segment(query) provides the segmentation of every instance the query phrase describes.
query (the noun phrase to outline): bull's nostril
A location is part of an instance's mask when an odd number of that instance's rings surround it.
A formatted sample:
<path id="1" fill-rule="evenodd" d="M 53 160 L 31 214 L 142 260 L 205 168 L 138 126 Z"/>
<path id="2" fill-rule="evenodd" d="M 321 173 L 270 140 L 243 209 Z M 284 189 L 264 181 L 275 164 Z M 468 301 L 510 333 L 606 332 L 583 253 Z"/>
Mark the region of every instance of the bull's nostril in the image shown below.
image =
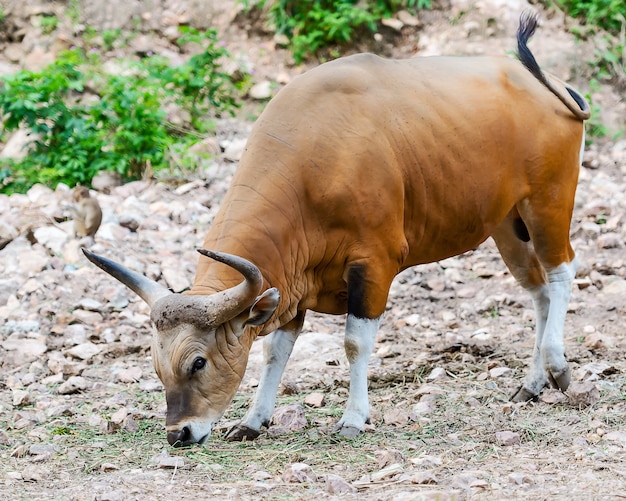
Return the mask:
<path id="1" fill-rule="evenodd" d="M 177 431 L 167 432 L 167 439 L 169 444 L 175 447 L 179 447 L 189 445 L 191 437 L 191 431 L 189 427 L 186 426 L 181 429 Z"/>

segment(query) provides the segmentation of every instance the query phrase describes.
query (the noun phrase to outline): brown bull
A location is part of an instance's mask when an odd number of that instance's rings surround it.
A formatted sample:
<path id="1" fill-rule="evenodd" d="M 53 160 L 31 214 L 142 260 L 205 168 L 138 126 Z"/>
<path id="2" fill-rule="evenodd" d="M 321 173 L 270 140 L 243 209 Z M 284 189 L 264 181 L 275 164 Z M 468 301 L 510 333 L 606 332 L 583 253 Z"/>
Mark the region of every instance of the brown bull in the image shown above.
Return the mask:
<path id="1" fill-rule="evenodd" d="M 392 280 L 402 269 L 464 253 L 492 236 L 513 276 L 531 293 L 537 317 L 537 333 L 531 368 L 515 400 L 525 400 L 537 395 L 547 383 L 566 390 L 570 377 L 563 344 L 564 320 L 576 266 L 569 233 L 588 106 L 576 91 L 542 73 L 526 45 L 537 24 L 536 16 L 523 16 L 518 32 L 519 61 L 505 57 L 441 57 L 387 60 L 365 53 L 324 64 L 295 79 L 271 101 L 254 126 L 238 169 L 205 240 L 196 275 L 190 292 L 174 295 L 164 287 L 113 262 L 84 251 L 89 259 L 139 294 L 149 305 L 156 330 L 152 349 L 155 367 L 167 393 L 167 439 L 173 446 L 204 442 L 232 399 L 245 372 L 250 348 L 257 336 L 265 336 L 265 365 L 255 399 L 243 421 L 228 432 L 227 439 L 255 438 L 272 417 L 278 385 L 307 310 L 346 315 L 345 349 L 350 366 L 350 394 L 337 430 L 352 437 L 368 422 L 367 366 Z"/>

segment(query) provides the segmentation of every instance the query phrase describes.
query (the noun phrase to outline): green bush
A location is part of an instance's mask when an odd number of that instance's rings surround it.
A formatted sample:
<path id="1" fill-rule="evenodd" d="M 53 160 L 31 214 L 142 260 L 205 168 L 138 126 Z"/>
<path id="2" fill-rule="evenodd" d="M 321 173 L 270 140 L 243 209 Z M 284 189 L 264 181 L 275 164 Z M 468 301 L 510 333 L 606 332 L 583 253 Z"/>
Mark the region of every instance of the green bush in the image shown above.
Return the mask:
<path id="1" fill-rule="evenodd" d="M 5 132 L 12 132 L 23 126 L 31 132 L 33 139 L 29 144 L 27 156 L 19 161 L 5 160 L 0 163 L 0 193 L 23 192 L 37 182 L 54 187 L 60 182 L 73 186 L 77 184 L 87 185 L 99 170 L 117 171 L 126 179 L 138 179 L 147 167 L 156 170 L 168 167 L 168 149 L 178 142 L 188 143 L 206 128 L 210 114 L 233 113 L 236 106 L 236 88 L 227 75 L 220 71 L 219 61 L 229 55 L 217 42 L 215 32 L 189 30 L 182 41 L 193 40 L 204 45 L 204 49 L 183 64 L 172 68 L 160 57 L 152 56 L 136 62 L 121 61 L 125 70 L 117 75 L 103 73 L 99 54 L 76 49 L 61 53 L 55 62 L 39 72 L 22 71 L 1 80 L 0 111 Z M 163 107 L 170 102 L 175 102 L 192 117 L 192 125 L 200 130 L 182 130 L 170 126 Z"/>
<path id="2" fill-rule="evenodd" d="M 305 58 L 314 54 L 320 49 L 333 44 L 349 42 L 354 36 L 356 31 L 363 27 L 372 31 L 376 31 L 378 21 L 403 8 L 429 8 L 432 0 L 323 0 L 312 2 L 305 0 L 261 0 L 256 4 L 262 8 L 267 6 L 269 18 L 277 33 L 285 35 L 290 41 L 292 53 L 296 62 L 301 63 Z"/>
<path id="3" fill-rule="evenodd" d="M 577 36 L 584 39 L 594 37 L 598 41 L 594 61 L 590 62 L 594 78 L 615 84 L 620 88 L 626 88 L 626 42 L 624 38 L 624 30 L 626 26 L 626 12 L 624 0 L 556 0 L 556 3 L 570 15 L 579 19 L 584 29 L 575 28 L 571 31 Z M 598 35 L 597 28 L 601 28 L 609 33 Z"/>
<path id="4" fill-rule="evenodd" d="M 620 33 L 623 25 L 626 21 L 626 8 L 623 0 L 557 0 L 557 3 L 568 12 L 571 16 L 580 18 L 585 24 L 593 26 L 598 26 L 614 34 Z"/>

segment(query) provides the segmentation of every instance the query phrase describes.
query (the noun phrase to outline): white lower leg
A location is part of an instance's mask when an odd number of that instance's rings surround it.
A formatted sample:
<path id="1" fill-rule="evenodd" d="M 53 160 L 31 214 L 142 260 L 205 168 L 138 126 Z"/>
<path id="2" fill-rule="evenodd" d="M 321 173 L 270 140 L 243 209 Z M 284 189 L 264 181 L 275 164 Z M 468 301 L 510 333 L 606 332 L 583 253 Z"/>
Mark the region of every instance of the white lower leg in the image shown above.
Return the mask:
<path id="1" fill-rule="evenodd" d="M 523 389 L 526 393 L 520 396 L 520 400 L 526 400 L 538 395 L 548 382 L 543 363 L 541 352 L 542 343 L 550 307 L 549 285 L 545 284 L 540 287 L 529 291 L 532 297 L 535 313 L 536 329 L 535 338 L 530 368 L 527 374 L 523 385 Z"/>
<path id="2" fill-rule="evenodd" d="M 576 269 L 576 261 L 565 263 L 548 272 L 548 277 L 550 292 L 550 308 L 540 349 L 544 368 L 552 384 L 562 390 L 566 390 L 569 383 L 569 369 L 565 357 L 564 338 L 563 334 L 566 315 Z"/>
<path id="3" fill-rule="evenodd" d="M 240 424 L 258 431 L 262 425 L 268 425 L 275 406 L 276 396 L 283 373 L 300 330 L 294 331 L 278 329 L 264 338 L 264 364 L 258 388 L 250 408 Z"/>
<path id="4" fill-rule="evenodd" d="M 368 378 L 368 364 L 373 348 L 380 319 L 363 319 L 348 315 L 346 323 L 345 345 L 347 358 L 350 364 L 350 383 L 349 396 L 344 413 L 337 426 L 338 430 L 347 435 L 353 435 L 359 431 L 363 431 L 369 419 Z"/>

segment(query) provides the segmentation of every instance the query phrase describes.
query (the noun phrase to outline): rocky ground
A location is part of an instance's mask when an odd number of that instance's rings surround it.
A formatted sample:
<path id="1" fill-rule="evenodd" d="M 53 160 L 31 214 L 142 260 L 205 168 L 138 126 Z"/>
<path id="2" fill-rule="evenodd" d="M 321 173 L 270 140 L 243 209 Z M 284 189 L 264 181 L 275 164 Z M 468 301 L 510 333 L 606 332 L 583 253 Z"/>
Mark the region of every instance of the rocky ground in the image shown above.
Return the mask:
<path id="1" fill-rule="evenodd" d="M 219 435 L 244 412 L 258 382 L 261 348 L 255 345 L 246 378 L 222 426 L 203 448 L 176 451 L 167 446 L 163 429 L 164 397 L 150 358 L 149 310 L 141 300 L 88 263 L 79 250 L 83 244 L 179 291 L 189 286 L 193 276 L 198 248 L 225 192 L 251 123 L 243 117 L 219 123 L 216 138 L 221 153 L 197 176 L 175 183 L 151 180 L 94 192 L 105 214 L 94 243 L 74 239 L 70 190 L 62 185 L 54 191 L 36 185 L 27 195 L 0 196 L 0 347 L 0 499 L 137 500 L 162 499 L 426 499 L 619 499 L 626 496 L 626 342 L 622 330 L 626 301 L 625 221 L 626 199 L 626 140 L 594 142 L 585 155 L 572 227 L 572 242 L 581 262 L 566 323 L 566 353 L 573 370 L 572 390 L 566 395 L 547 389 L 537 403 L 515 404 L 508 402 L 528 367 L 533 340 L 534 317 L 529 299 L 508 274 L 491 240 L 468 254 L 403 272 L 395 281 L 370 365 L 372 424 L 363 437 L 348 442 L 330 433 L 347 396 L 347 365 L 342 347 L 343 318 L 310 314 L 285 376 L 274 425 L 253 444 L 228 444 Z M 489 1 L 471 6 L 452 1 L 448 9 L 424 15 L 420 29 L 401 28 L 401 43 L 376 40 L 382 50 L 403 55 L 441 53 L 501 53 L 512 48 L 516 18 L 526 3 Z M 251 35 L 225 17 L 223 30 L 232 50 L 254 66 L 256 82 L 269 81 L 272 89 L 300 71 L 268 35 Z M 545 67 L 584 86 L 584 57 L 591 49 L 565 33 L 562 16 L 544 12 L 545 22 L 532 47 Z M 603 119 L 617 130 L 624 97 L 608 89 L 596 96 L 606 106 Z"/>

